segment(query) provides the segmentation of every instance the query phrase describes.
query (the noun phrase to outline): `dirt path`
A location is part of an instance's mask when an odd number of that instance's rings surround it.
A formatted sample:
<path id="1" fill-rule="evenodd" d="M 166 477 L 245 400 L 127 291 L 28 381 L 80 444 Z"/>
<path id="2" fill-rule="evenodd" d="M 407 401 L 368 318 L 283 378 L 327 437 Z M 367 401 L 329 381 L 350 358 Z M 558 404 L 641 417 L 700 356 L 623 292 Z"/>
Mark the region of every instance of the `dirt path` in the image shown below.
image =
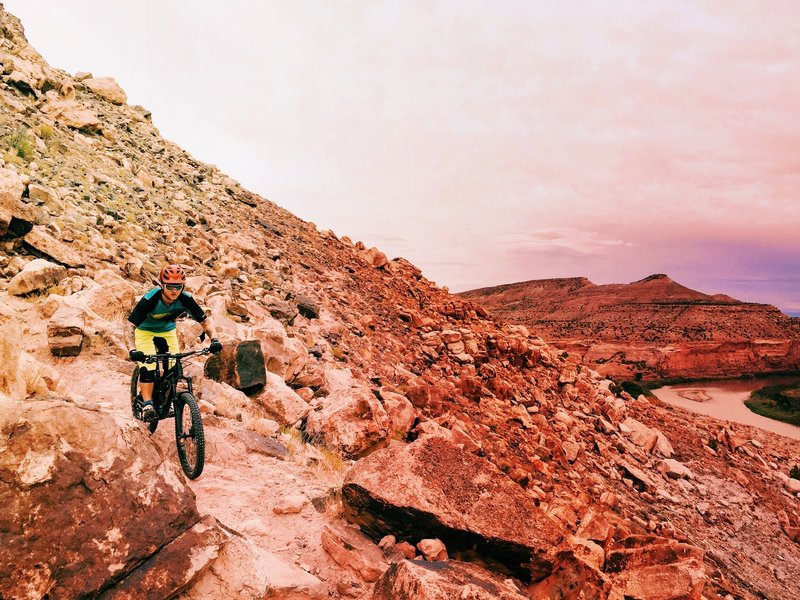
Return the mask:
<path id="1" fill-rule="evenodd" d="M 227 526 L 244 534 L 260 547 L 316 576 L 325 583 L 332 597 L 339 597 L 335 586 L 340 579 L 350 579 L 322 548 L 320 540 L 325 524 L 338 520 L 340 504 L 335 491 L 340 488 L 345 465 L 327 458 L 288 434 L 279 434 L 278 439 L 265 438 L 247 430 L 237 421 L 204 414 L 203 418 L 207 441 L 205 470 L 199 479 L 188 482 L 196 496 L 199 513 L 211 514 Z M 59 360 L 55 366 L 61 376 L 61 383 L 69 387 L 77 403 L 96 404 L 107 410 L 130 417 L 129 392 L 131 365 L 127 361 L 105 358 L 84 360 Z M 152 437 L 169 459 L 178 463 L 172 419 L 162 422 Z M 285 503 L 298 512 L 278 514 L 273 509 Z M 93 377 L 91 373 L 104 373 L 103 377 Z"/>

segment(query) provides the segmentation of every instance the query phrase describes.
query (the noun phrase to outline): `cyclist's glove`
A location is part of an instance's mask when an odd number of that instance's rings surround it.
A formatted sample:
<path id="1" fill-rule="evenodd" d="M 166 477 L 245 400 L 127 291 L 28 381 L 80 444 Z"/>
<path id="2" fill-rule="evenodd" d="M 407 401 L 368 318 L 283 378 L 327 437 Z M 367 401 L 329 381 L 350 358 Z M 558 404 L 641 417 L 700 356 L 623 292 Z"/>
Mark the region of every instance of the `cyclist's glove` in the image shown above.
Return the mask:
<path id="1" fill-rule="evenodd" d="M 129 351 L 129 356 L 130 360 L 137 362 L 143 362 L 145 359 L 145 354 L 141 351 L 133 349 Z"/>
<path id="2" fill-rule="evenodd" d="M 221 351 L 223 346 L 222 345 L 220 341 L 216 338 L 212 338 L 209 349 L 212 353 L 217 353 Z"/>

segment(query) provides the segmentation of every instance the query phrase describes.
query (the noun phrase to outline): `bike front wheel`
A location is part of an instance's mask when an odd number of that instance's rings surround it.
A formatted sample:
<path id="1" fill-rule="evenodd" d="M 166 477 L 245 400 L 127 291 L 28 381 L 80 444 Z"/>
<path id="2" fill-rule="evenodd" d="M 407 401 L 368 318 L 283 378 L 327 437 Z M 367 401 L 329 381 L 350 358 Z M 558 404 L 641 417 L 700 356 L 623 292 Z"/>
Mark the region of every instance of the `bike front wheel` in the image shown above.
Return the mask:
<path id="1" fill-rule="evenodd" d="M 179 393 L 175 401 L 175 420 L 176 442 L 179 460 L 184 473 L 190 479 L 196 479 L 203 472 L 205 455 L 205 444 L 204 431 L 199 408 L 193 395 L 187 392 Z"/>

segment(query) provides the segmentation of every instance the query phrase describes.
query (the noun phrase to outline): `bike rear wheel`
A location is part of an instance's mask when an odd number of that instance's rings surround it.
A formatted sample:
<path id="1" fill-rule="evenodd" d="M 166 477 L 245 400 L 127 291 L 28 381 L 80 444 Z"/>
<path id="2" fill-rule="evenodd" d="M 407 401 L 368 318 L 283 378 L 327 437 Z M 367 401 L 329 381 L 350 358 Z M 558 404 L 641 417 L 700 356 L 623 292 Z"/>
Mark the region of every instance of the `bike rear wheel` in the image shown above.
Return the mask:
<path id="1" fill-rule="evenodd" d="M 196 479 L 203 472 L 205 455 L 205 446 L 204 431 L 199 408 L 193 395 L 187 392 L 182 392 L 175 400 L 175 420 L 176 442 L 179 460 L 184 473 L 190 479 Z"/>
<path id="2" fill-rule="evenodd" d="M 135 418 L 141 420 L 141 400 L 136 401 L 139 394 L 138 386 L 139 380 L 140 367 L 137 365 L 134 370 L 131 381 L 131 386 L 130 393 L 132 413 Z M 151 434 L 156 431 L 158 424 L 158 417 L 149 422 L 145 422 Z"/>

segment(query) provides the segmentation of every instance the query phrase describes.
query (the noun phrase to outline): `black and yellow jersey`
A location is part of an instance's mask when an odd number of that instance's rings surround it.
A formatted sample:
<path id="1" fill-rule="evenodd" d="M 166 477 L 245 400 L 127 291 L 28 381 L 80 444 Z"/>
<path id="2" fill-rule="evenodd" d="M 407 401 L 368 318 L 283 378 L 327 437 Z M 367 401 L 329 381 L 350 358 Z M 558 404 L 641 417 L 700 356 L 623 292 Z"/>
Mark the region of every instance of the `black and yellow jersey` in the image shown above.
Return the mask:
<path id="1" fill-rule="evenodd" d="M 162 301 L 161 288 L 157 287 L 149 291 L 141 298 L 128 317 L 128 321 L 132 323 L 138 328 L 146 331 L 157 332 L 164 332 L 176 329 L 176 320 L 181 316 L 187 313 L 197 322 L 203 322 L 207 316 L 190 293 L 182 291 L 178 297 L 172 304 L 168 305 Z"/>

